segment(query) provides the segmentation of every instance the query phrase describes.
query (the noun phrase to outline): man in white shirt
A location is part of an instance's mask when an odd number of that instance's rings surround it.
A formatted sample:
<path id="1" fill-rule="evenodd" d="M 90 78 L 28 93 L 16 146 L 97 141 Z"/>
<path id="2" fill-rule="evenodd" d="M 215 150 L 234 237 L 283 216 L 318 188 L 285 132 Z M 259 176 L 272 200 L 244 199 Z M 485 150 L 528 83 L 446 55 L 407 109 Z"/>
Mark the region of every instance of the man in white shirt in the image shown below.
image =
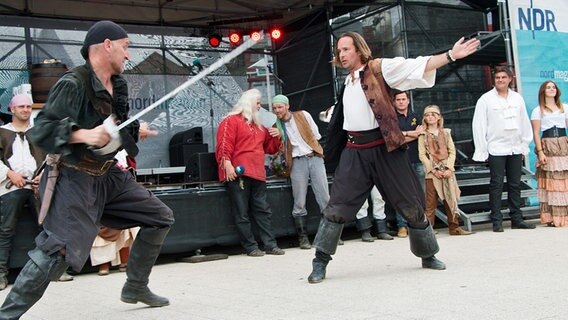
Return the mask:
<path id="1" fill-rule="evenodd" d="M 283 152 L 286 158 L 287 168 L 286 173 L 290 176 L 294 201 L 294 205 L 292 213 L 299 239 L 300 249 L 310 249 L 311 245 L 308 238 L 307 225 L 306 194 L 311 180 L 311 188 L 321 211 L 325 208 L 329 200 L 329 193 L 327 176 L 323 156 L 323 149 L 318 141 L 321 137 L 317 126 L 309 113 L 303 110 L 292 112 L 290 110 L 289 99 L 283 95 L 276 95 L 272 101 L 273 111 L 278 119 L 276 124 L 281 133 L 281 138 L 283 142 Z"/>
<path id="2" fill-rule="evenodd" d="M 23 211 L 26 203 L 31 212 L 35 206 L 35 201 L 32 183 L 37 186 L 40 177 L 33 177 L 35 171 L 45 156 L 43 152 L 28 141 L 27 134 L 28 129 L 31 128 L 30 121 L 32 109 L 32 100 L 26 95 L 20 94 L 13 97 L 10 102 L 9 107 L 12 114 L 12 121 L 0 127 L 0 201 L 1 205 L 0 216 L 0 291 L 7 287 L 8 264 L 13 235 L 15 235 L 17 222 L 21 215 L 31 213 Z"/>
<path id="3" fill-rule="evenodd" d="M 534 229 L 536 225 L 524 222 L 521 210 L 520 181 L 523 163 L 523 157 L 529 153 L 529 144 L 532 139 L 532 130 L 524 100 L 521 95 L 509 88 L 513 75 L 509 69 L 501 67 L 496 69 L 494 75 L 494 88 L 481 96 L 477 102 L 472 123 L 473 135 L 475 150 L 472 160 L 483 162 L 488 160 L 490 172 L 490 199 L 491 217 L 494 232 L 503 232 L 502 222 L 503 218 L 501 211 L 501 195 L 503 190 L 504 176 L 507 176 L 509 214 L 511 218 L 511 228 L 516 229 Z"/>
<path id="4" fill-rule="evenodd" d="M 474 53 L 479 45 L 479 40 L 473 39 L 466 41 L 462 38 L 456 42 L 451 50 L 440 55 L 410 59 L 399 58 L 389 59 L 372 59 L 371 51 L 362 36 L 354 32 L 347 32 L 338 38 L 334 63 L 346 69 L 349 73 L 329 123 L 325 155 L 330 166 L 336 166 L 333 183 L 330 192 L 330 200 L 323 212 L 324 217 L 320 225 L 313 246 L 317 249 L 312 264 L 313 269 L 308 278 L 309 283 L 319 283 L 325 279 L 327 265 L 335 252 L 344 223 L 353 221 L 359 209 L 367 198 L 372 187 L 376 186 L 386 201 L 392 204 L 408 221 L 411 252 L 422 259 L 422 268 L 444 270 L 446 265 L 435 257 L 439 249 L 434 233 L 424 214 L 424 194 L 410 164 L 404 147 L 405 137 L 399 127 L 392 95 L 392 89 L 405 90 L 421 87 L 430 87 L 434 85 L 436 69 L 456 60 Z"/>

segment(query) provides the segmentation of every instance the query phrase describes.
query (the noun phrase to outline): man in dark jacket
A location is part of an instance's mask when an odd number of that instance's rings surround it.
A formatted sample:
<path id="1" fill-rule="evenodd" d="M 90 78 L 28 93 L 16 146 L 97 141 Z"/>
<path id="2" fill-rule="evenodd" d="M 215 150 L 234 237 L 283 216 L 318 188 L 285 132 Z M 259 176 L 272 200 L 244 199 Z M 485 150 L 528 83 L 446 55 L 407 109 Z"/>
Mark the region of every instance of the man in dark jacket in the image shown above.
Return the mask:
<path id="1" fill-rule="evenodd" d="M 101 21 L 94 24 L 87 33 L 81 52 L 87 63 L 72 70 L 64 75 L 51 90 L 46 105 L 39 114 L 31 131 L 31 141 L 49 153 L 52 161 L 43 174 L 40 189 L 42 196 L 42 211 L 48 209 L 43 225 L 43 230 L 36 238 L 36 248 L 29 252 L 30 259 L 21 272 L 0 310 L 0 319 L 17 319 L 40 299 L 47 288 L 50 280 L 57 279 L 69 266 L 79 272 L 89 255 L 90 249 L 101 225 L 116 229 L 123 229 L 140 226 L 140 231 L 133 245 L 127 269 L 127 280 L 122 290 L 121 301 L 128 303 L 141 302 L 154 307 L 169 305 L 169 299 L 153 294 L 147 286 L 150 272 L 159 254 L 163 242 L 174 220 L 171 209 L 135 181 L 132 175 L 114 165 L 114 155 L 123 147 L 132 157 L 138 153 L 136 141 L 157 134 L 142 123 L 134 122 L 119 132 L 120 139 L 102 122 L 113 116 L 119 121 L 125 121 L 128 116 L 128 94 L 127 83 L 120 74 L 124 71 L 124 62 L 129 59 L 128 37 L 123 28 L 110 21 Z M 114 151 L 104 155 L 94 151 L 108 145 L 115 145 Z"/>

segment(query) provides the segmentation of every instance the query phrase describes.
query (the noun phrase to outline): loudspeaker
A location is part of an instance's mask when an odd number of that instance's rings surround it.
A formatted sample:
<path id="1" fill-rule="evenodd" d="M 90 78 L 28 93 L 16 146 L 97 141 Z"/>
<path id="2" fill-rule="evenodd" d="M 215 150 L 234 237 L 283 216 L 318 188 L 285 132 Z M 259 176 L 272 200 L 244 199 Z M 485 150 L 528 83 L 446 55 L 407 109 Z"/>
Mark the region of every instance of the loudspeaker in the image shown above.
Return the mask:
<path id="1" fill-rule="evenodd" d="M 169 143 L 170 165 L 171 167 L 184 166 L 191 155 L 197 152 L 208 152 L 207 144 L 203 144 L 203 135 L 201 127 L 196 127 L 175 134 L 171 139 Z"/>
<path id="2" fill-rule="evenodd" d="M 193 155 L 197 153 L 208 153 L 208 144 L 183 144 L 178 146 L 170 147 L 170 166 L 172 167 L 185 166 L 187 162 L 191 157 Z"/>
<path id="3" fill-rule="evenodd" d="M 218 175 L 217 164 L 216 160 L 215 153 L 196 153 L 191 156 L 186 164 L 184 179 L 185 182 L 199 182 L 214 181 L 218 181 Z"/>
<path id="4" fill-rule="evenodd" d="M 176 133 L 170 140 L 170 146 L 174 145 L 183 144 L 203 144 L 203 136 L 202 127 L 196 127 L 187 130 Z"/>

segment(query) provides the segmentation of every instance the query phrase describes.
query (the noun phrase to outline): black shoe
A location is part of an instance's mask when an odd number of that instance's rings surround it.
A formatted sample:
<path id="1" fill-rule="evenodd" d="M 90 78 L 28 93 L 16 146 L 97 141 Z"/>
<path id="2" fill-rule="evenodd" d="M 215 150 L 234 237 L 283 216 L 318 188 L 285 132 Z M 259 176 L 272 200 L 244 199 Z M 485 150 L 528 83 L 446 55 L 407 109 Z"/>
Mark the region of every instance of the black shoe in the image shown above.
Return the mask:
<path id="1" fill-rule="evenodd" d="M 7 275 L 5 274 L 0 274 L 0 290 L 5 290 L 8 285 Z"/>
<path id="2" fill-rule="evenodd" d="M 497 224 L 499 225 L 493 225 L 493 232 L 504 232 L 504 230 L 501 224 Z"/>
<path id="3" fill-rule="evenodd" d="M 256 249 L 252 251 L 247 253 L 248 256 L 255 257 L 260 257 L 264 256 L 264 252 L 260 251 L 262 250 Z"/>
<path id="4" fill-rule="evenodd" d="M 275 247 L 268 250 L 266 250 L 266 254 L 271 255 L 284 255 L 285 253 L 285 251 L 278 247 Z"/>
<path id="5" fill-rule="evenodd" d="M 445 270 L 446 266 L 442 261 L 438 260 L 435 256 L 433 256 L 426 258 L 422 258 L 422 267 L 425 268 L 437 270 Z"/>
<path id="6" fill-rule="evenodd" d="M 314 259 L 312 265 L 313 263 L 313 269 L 311 273 L 308 278 L 308 282 L 312 284 L 320 283 L 321 282 L 325 279 L 326 273 L 326 269 L 327 263 L 325 263 L 319 260 L 315 259 Z"/>
<path id="7" fill-rule="evenodd" d="M 392 240 L 394 239 L 391 235 L 386 232 L 381 232 L 383 233 L 378 233 L 377 238 L 377 239 L 382 240 Z"/>
<path id="8" fill-rule="evenodd" d="M 311 245 L 308 236 L 304 235 L 300 235 L 302 236 L 299 236 L 299 245 L 301 249 L 311 249 Z"/>
<path id="9" fill-rule="evenodd" d="M 374 238 L 371 234 L 370 231 L 367 230 L 362 232 L 362 238 L 361 238 L 363 242 L 374 242 Z"/>
<path id="10" fill-rule="evenodd" d="M 522 221 L 518 223 L 512 223 L 511 225 L 511 229 L 534 229 L 537 227 L 533 224 L 531 224 L 524 221 Z"/>

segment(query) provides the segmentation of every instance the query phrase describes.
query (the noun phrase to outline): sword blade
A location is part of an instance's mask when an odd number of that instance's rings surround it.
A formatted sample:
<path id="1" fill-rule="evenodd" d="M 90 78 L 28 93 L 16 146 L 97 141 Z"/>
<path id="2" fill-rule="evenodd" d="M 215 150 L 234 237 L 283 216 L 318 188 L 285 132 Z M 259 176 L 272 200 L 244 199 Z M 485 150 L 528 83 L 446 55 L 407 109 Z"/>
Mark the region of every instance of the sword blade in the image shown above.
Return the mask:
<path id="1" fill-rule="evenodd" d="M 181 85 L 176 88 L 140 112 L 120 124 L 116 129 L 116 133 L 141 117 L 177 94 L 195 83 L 238 56 L 258 42 L 249 38 L 249 39 L 242 44 L 241 45 L 218 60 Z"/>

